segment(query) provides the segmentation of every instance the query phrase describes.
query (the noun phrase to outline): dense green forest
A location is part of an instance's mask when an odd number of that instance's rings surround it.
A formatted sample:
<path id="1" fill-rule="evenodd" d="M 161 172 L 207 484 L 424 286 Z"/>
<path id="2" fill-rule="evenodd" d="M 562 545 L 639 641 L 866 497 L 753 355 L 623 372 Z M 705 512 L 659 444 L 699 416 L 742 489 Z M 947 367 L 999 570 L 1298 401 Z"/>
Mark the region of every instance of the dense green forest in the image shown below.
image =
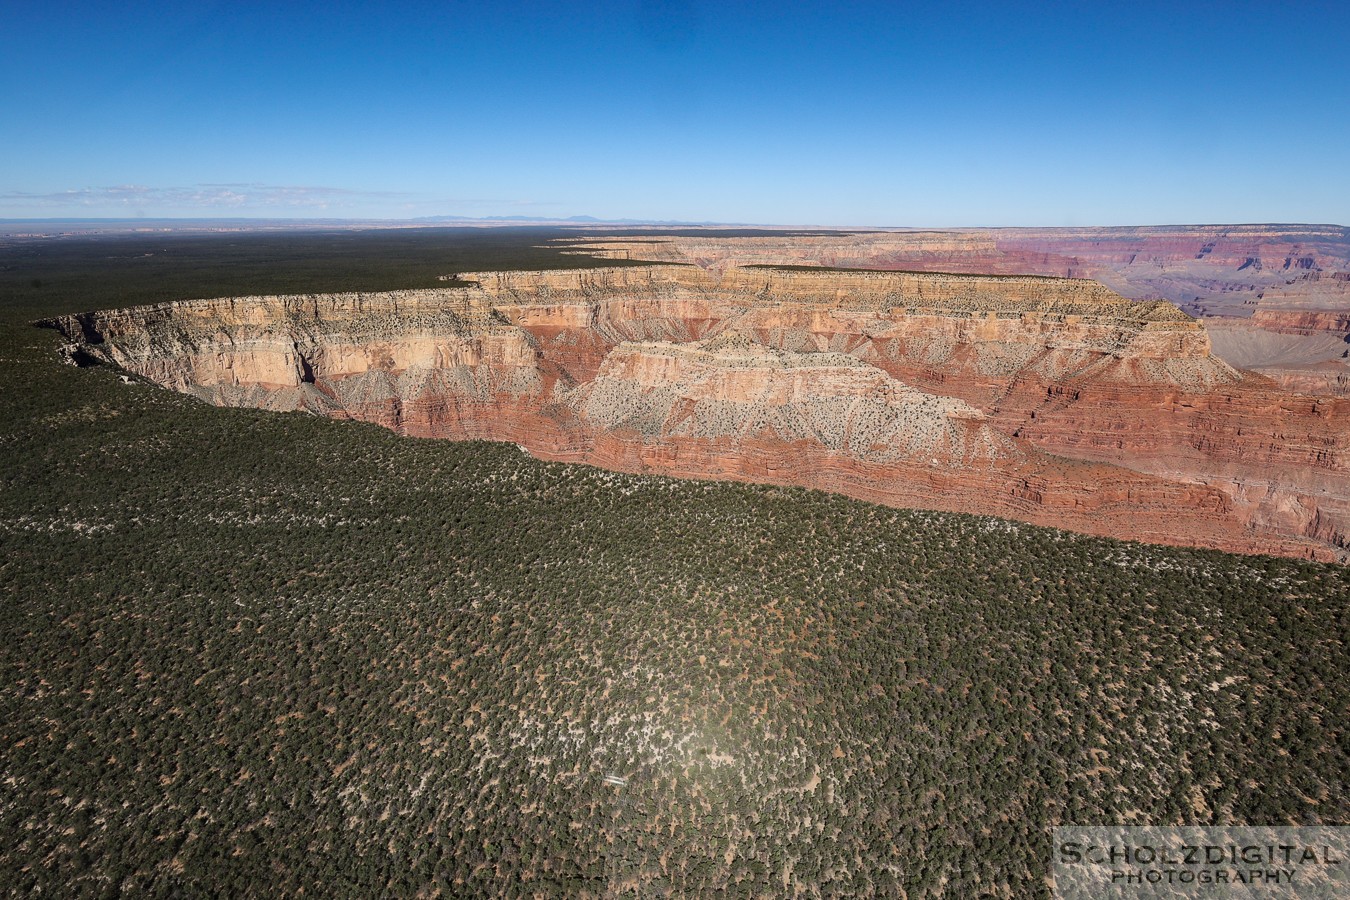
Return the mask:
<path id="1" fill-rule="evenodd" d="M 55 333 L 29 324 L 52 313 L 190 297 L 427 286 L 454 271 L 589 264 L 536 246 L 555 232 L 521 229 L 0 239 L 0 890 L 47 896 L 775 896 L 1046 897 L 1053 824 L 1350 823 L 1349 572 L 1341 567 L 1108 541 L 988 518 L 895 510 L 812 491 L 631 476 L 534 460 L 510 445 L 404 439 L 374 426 L 206 405 L 100 368 L 62 366 Z"/>

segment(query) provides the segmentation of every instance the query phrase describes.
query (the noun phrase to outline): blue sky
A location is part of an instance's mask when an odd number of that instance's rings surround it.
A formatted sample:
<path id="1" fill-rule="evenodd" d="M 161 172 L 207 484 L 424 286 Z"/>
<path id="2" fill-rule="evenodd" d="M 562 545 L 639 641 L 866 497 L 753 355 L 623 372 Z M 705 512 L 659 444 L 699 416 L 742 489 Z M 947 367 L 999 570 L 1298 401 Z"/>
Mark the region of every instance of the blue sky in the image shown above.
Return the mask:
<path id="1" fill-rule="evenodd" d="M 1350 224 L 1350 3 L 702 3 L 691 0 L 564 3 L 273 4 L 235 3 L 116 4 L 1 3 L 0 217 L 184 216 L 373 217 L 528 215 L 839 225 L 1062 225 L 1280 221 Z"/>

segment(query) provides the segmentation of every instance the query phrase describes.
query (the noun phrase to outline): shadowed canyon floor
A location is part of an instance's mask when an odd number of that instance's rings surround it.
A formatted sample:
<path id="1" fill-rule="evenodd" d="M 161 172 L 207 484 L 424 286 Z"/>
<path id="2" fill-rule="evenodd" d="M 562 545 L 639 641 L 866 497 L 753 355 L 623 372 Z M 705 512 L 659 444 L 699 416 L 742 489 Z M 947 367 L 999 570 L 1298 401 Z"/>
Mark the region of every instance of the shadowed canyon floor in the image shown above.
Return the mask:
<path id="1" fill-rule="evenodd" d="M 102 359 L 160 384 L 218 404 L 300 411 L 371 421 L 414 436 L 512 441 L 543 459 L 588 462 L 616 470 L 805 485 L 894 505 L 994 514 L 1111 537 L 1344 561 L 1350 529 L 1350 400 L 1294 393 L 1272 379 L 1239 370 L 1213 354 L 1207 328 L 1166 300 L 1131 301 L 1088 279 L 905 272 L 786 271 L 697 258 L 689 265 L 462 274 L 441 289 L 187 301 L 53 319 L 67 338 L 72 359 Z"/>

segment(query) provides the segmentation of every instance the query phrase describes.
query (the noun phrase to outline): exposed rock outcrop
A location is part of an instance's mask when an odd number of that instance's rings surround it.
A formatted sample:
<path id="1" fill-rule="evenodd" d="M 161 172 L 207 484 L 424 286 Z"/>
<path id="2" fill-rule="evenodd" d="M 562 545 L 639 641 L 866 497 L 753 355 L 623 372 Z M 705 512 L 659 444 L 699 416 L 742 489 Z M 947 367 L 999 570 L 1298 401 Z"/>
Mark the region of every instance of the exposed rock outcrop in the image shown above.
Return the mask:
<path id="1" fill-rule="evenodd" d="M 1259 304 L 1293 305 L 1314 308 L 1345 308 L 1344 296 L 1337 296 L 1337 279 L 1350 278 L 1350 229 L 1334 225 L 1212 225 L 1206 226 L 904 230 L 728 237 L 711 233 L 640 239 L 569 240 L 575 251 L 616 258 L 688 263 L 712 269 L 758 264 L 818 266 L 985 274 L 1038 275 L 1096 279 L 1129 298 L 1162 298 L 1209 315 L 1245 315 Z"/>
<path id="2" fill-rule="evenodd" d="M 565 396 L 584 421 L 603 431 L 632 431 L 645 438 L 688 437 L 703 440 L 805 442 L 867 462 L 937 461 L 946 466 L 975 464 L 1019 455 L 1012 441 L 984 424 L 984 415 L 966 403 L 917 391 L 852 355 L 823 352 L 804 353 L 768 348 L 736 333 L 725 332 L 719 337 L 695 344 L 623 343 L 608 355 L 596 378 Z"/>
<path id="3" fill-rule="evenodd" d="M 1258 308 L 1251 317 L 1253 325 L 1268 331 L 1285 334 L 1310 335 L 1323 332 L 1350 334 L 1350 308 L 1338 310 L 1313 310 Z"/>
<path id="4" fill-rule="evenodd" d="M 1213 357 L 1206 329 L 1168 302 L 1133 303 L 1093 282 L 1055 278 L 723 268 L 682 265 L 460 275 L 472 286 L 401 292 L 207 300 L 63 317 L 52 322 L 85 354 L 217 404 L 299 409 L 375 422 L 411 435 L 515 441 L 542 458 L 591 462 L 616 469 L 806 485 L 894 504 L 997 514 L 1094 533 L 1165 542 L 1324 558 L 1342 554 L 1350 531 L 1350 402 L 1294 397 Z"/>

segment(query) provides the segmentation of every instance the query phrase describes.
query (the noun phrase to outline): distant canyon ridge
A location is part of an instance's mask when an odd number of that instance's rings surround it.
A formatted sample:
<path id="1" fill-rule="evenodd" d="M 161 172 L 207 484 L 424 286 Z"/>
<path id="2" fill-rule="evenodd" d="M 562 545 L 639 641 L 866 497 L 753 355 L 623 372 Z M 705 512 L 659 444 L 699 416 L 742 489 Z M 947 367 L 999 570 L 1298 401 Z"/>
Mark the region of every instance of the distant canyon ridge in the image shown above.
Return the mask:
<path id="1" fill-rule="evenodd" d="M 68 357 L 109 362 L 157 384 L 222 405 L 308 412 L 373 422 L 412 436 L 512 441 L 541 459 L 590 463 L 614 470 L 807 486 L 886 504 L 994 515 L 1109 537 L 1347 562 L 1350 555 L 1350 232 L 1340 226 L 1211 226 L 1164 228 L 905 231 L 726 236 L 713 229 L 674 236 L 579 236 L 563 241 L 567 250 L 625 263 L 556 271 L 448 273 L 441 286 L 414 291 L 208 299 L 64 316 L 47 322 L 66 335 Z"/>

